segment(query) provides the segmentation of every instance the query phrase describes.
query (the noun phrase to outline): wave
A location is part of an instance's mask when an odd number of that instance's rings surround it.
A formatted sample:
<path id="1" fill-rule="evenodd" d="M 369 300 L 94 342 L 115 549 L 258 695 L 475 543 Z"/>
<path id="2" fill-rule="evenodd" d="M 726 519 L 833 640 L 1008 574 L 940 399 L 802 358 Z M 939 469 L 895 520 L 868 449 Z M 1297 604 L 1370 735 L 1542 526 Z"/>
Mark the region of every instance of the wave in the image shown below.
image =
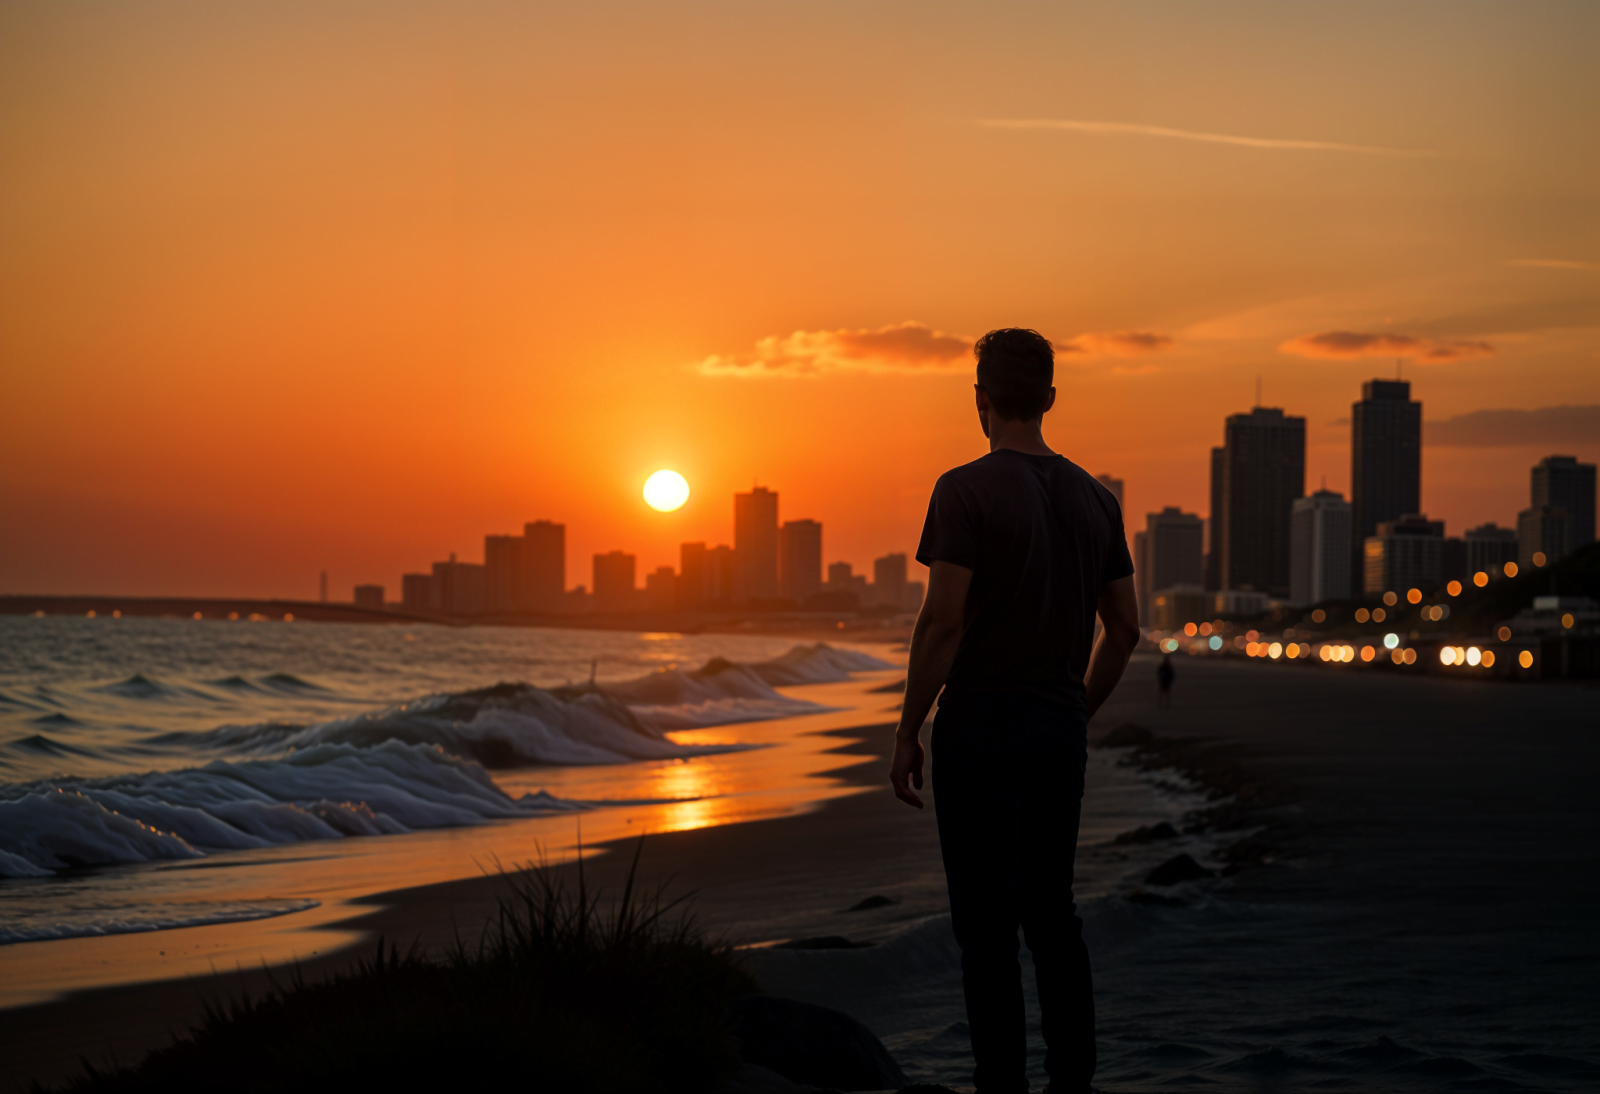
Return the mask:
<path id="1" fill-rule="evenodd" d="M 0 945 L 22 942 L 146 932 L 177 928 L 249 921 L 285 915 L 318 907 L 321 902 L 310 899 L 280 899 L 237 902 L 198 902 L 178 904 L 125 905 L 114 908 L 53 908 L 11 914 L 0 928 Z"/>
<path id="2" fill-rule="evenodd" d="M 276 759 L 233 762 L 217 761 L 200 768 L 91 779 L 39 782 L 0 789 L 0 876 L 40 876 L 69 868 L 202 857 L 208 852 L 251 849 L 286 843 L 478 824 L 493 820 L 587 809 L 601 803 L 567 801 L 542 792 L 511 799 L 479 765 L 433 748 L 390 741 L 368 748 L 324 743 Z"/>

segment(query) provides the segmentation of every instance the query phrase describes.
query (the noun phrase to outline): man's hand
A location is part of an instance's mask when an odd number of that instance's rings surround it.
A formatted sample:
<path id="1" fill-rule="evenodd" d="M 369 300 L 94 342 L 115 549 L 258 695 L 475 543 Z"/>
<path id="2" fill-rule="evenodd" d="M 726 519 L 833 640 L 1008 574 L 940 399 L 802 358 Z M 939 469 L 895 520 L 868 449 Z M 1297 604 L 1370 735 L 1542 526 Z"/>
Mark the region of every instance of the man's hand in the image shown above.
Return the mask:
<path id="1" fill-rule="evenodd" d="M 918 738 L 908 739 L 898 737 L 891 765 L 890 779 L 897 797 L 908 804 L 920 809 L 924 807 L 924 802 L 915 791 L 923 787 L 924 747 Z"/>

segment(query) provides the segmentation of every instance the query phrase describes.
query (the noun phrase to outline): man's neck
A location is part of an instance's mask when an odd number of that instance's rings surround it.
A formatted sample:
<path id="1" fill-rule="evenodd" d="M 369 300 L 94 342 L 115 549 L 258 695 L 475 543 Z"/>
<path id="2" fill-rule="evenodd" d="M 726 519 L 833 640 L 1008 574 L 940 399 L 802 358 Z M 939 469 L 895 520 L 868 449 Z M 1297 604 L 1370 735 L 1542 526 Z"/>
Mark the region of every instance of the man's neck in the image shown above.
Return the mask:
<path id="1" fill-rule="evenodd" d="M 1037 419 L 1029 421 L 1012 421 L 990 415 L 989 422 L 990 452 L 1002 449 L 1014 450 L 1026 454 L 1046 456 L 1055 454 L 1042 438 L 1042 421 Z"/>

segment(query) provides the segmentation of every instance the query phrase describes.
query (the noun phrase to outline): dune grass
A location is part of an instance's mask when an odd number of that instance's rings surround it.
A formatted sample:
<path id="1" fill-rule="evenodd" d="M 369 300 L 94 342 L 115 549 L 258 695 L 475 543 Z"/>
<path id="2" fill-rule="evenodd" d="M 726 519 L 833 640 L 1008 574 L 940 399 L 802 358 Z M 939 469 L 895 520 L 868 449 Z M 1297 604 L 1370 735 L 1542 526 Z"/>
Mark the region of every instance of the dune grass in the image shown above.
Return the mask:
<path id="1" fill-rule="evenodd" d="M 62 1089 L 87 1092 L 164 1091 L 453 1090 L 468 1084 L 497 1083 L 507 1090 L 645 1094 L 708 1091 L 739 1064 L 721 1018 L 728 1001 L 756 990 L 726 943 L 702 935 L 682 897 L 667 901 L 663 887 L 645 893 L 636 885 L 641 840 L 620 897 L 609 901 L 585 884 L 581 859 L 572 888 L 544 863 L 502 873 L 508 890 L 476 943 L 460 940 L 442 956 L 405 952 L 380 940 L 376 953 L 348 972 L 312 984 L 295 969 L 259 999 L 240 994 L 208 1005 L 200 1025 L 133 1067 L 106 1071 L 85 1063 L 86 1074 Z"/>

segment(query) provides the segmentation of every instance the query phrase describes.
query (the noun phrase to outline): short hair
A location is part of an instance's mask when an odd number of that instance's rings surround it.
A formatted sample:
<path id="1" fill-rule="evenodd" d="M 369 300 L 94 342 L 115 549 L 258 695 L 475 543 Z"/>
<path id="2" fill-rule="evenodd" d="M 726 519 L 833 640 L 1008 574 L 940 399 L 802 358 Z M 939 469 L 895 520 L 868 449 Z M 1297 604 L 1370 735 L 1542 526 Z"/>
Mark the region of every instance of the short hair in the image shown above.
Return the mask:
<path id="1" fill-rule="evenodd" d="M 977 361 L 977 383 L 985 391 L 994 410 L 1008 420 L 1025 421 L 1042 416 L 1049 404 L 1049 394 L 1053 382 L 1054 350 L 1050 341 L 1033 329 L 1003 328 L 987 332 L 975 344 L 974 351 Z"/>

